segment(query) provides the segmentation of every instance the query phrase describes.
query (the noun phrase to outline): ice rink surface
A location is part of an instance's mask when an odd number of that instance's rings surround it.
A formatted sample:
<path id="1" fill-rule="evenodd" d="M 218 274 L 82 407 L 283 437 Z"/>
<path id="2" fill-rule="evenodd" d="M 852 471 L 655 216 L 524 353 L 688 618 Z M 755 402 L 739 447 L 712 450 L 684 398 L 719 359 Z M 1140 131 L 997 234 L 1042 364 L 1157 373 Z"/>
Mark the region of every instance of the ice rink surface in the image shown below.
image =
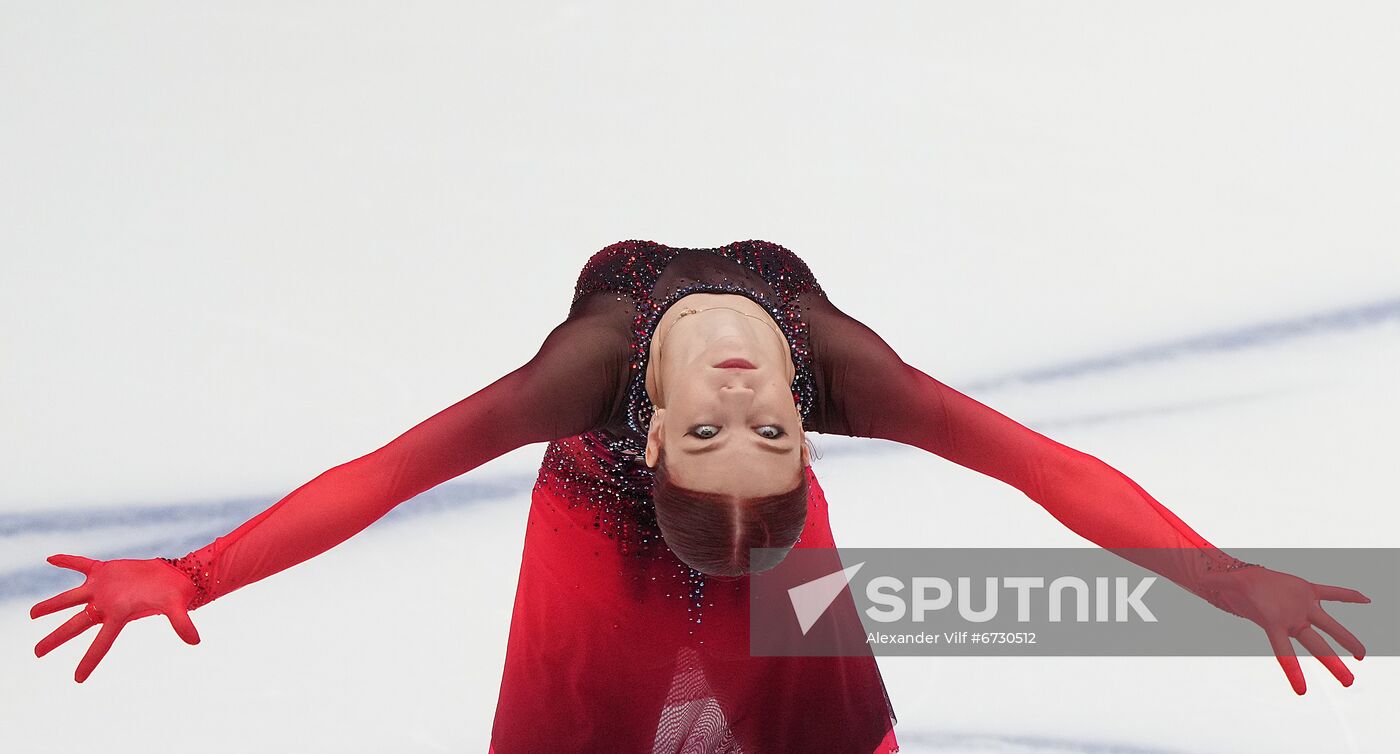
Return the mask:
<path id="1" fill-rule="evenodd" d="M 596 249 L 630 237 L 700 248 L 756 237 L 785 245 L 806 259 L 835 303 L 882 334 L 908 362 L 1037 430 L 1113 464 L 1220 547 L 1400 547 L 1394 476 L 1400 408 L 1400 169 L 1396 10 L 1383 4 L 1219 3 L 1208 7 L 1137 3 L 649 4 L 247 4 L 222 8 L 163 2 L 0 4 L 0 375 L 0 752 L 485 752 L 499 683 L 530 488 L 543 446 L 525 447 L 406 503 L 344 545 L 193 612 L 203 643 L 185 646 L 162 617 L 131 623 L 86 684 L 71 677 L 95 630 L 36 660 L 31 648 L 72 610 L 30 621 L 29 606 L 82 580 L 43 561 L 58 552 L 105 558 L 181 555 L 226 532 L 327 468 L 366 453 L 523 362 L 564 313 L 579 266 Z M 880 658 L 905 753 L 1388 752 L 1400 738 L 1400 660 L 1367 657 L 1348 689 L 1303 655 L 1309 693 L 1295 697 L 1273 658 Z M 879 442 L 818 435 L 815 462 L 840 546 L 1080 546 L 1087 544 L 1014 489 L 917 450 Z"/>

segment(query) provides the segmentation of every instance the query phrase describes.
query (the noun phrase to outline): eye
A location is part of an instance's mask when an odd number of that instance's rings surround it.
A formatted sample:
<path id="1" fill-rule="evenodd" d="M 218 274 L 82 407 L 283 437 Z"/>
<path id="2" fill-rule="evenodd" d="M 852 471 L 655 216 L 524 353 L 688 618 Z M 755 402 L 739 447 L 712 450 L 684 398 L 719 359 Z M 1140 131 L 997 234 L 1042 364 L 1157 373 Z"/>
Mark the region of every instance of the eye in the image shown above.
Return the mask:
<path id="1" fill-rule="evenodd" d="M 710 439 L 717 435 L 719 431 L 718 427 L 714 425 L 701 424 L 692 428 L 687 434 L 695 436 L 704 439 Z"/>
<path id="2" fill-rule="evenodd" d="M 782 428 L 775 425 L 764 425 L 759 427 L 755 430 L 758 434 L 766 439 L 777 439 L 783 437 L 786 433 Z"/>

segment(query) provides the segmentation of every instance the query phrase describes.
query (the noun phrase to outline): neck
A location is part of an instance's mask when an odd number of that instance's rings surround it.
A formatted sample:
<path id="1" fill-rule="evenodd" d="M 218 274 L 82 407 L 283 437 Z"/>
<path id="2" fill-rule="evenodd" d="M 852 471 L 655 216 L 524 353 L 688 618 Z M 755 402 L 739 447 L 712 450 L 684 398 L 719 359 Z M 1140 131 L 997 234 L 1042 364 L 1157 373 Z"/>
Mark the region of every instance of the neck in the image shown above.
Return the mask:
<path id="1" fill-rule="evenodd" d="M 666 311 L 658 322 L 651 342 L 645 384 L 646 390 L 654 405 L 665 406 L 665 378 L 675 378 L 677 371 L 700 358 L 709 346 L 719 340 L 725 340 L 752 356 L 754 363 L 782 364 L 789 382 L 795 371 L 788 341 L 766 310 L 747 297 L 731 294 L 692 294 L 677 301 Z"/>

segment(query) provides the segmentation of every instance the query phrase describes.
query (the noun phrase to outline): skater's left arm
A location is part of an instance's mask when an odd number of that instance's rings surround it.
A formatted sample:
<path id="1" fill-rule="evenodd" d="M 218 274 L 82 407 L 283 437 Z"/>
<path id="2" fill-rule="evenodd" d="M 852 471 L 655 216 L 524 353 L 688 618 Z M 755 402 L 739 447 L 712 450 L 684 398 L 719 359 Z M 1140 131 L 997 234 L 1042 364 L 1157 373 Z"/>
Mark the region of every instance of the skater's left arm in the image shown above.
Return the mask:
<path id="1" fill-rule="evenodd" d="M 1074 531 L 1105 548 L 1209 547 L 1204 539 L 1122 473 L 1097 458 L 1044 436 L 904 362 L 882 338 L 853 318 L 844 317 L 837 321 L 825 321 L 819 334 L 814 331 L 814 352 L 823 360 L 828 421 L 840 434 L 886 439 L 917 447 L 1017 488 Z"/>
<path id="2" fill-rule="evenodd" d="M 853 436 L 881 438 L 917 447 L 1015 487 L 1072 530 L 1091 541 L 1168 578 L 1220 608 L 1252 620 L 1264 628 L 1295 690 L 1302 694 L 1304 683 L 1284 627 L 1305 626 L 1294 635 L 1348 686 L 1351 674 L 1308 624 L 1322 626 L 1359 659 L 1364 653 L 1363 645 L 1322 612 L 1317 599 L 1368 600 L 1357 592 L 1319 585 L 1240 561 L 1217 549 L 1130 478 L 1102 460 L 1042 435 L 904 362 L 884 340 L 865 325 L 833 309 L 813 327 L 813 352 L 819 368 L 824 430 Z"/>

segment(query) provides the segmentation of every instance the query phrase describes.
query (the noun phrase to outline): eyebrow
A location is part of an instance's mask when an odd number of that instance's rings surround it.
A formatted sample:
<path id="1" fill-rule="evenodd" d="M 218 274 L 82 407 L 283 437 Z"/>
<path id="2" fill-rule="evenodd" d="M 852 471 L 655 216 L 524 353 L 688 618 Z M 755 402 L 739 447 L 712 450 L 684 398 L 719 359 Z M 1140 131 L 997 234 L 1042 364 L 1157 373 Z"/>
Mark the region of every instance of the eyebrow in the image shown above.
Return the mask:
<path id="1" fill-rule="evenodd" d="M 721 448 L 721 443 L 706 442 L 700 448 L 695 448 L 683 447 L 680 451 L 688 455 L 698 455 L 713 452 Z M 771 453 L 780 455 L 789 453 L 795 446 L 774 445 L 770 443 L 761 441 L 757 444 L 759 449 Z"/>

